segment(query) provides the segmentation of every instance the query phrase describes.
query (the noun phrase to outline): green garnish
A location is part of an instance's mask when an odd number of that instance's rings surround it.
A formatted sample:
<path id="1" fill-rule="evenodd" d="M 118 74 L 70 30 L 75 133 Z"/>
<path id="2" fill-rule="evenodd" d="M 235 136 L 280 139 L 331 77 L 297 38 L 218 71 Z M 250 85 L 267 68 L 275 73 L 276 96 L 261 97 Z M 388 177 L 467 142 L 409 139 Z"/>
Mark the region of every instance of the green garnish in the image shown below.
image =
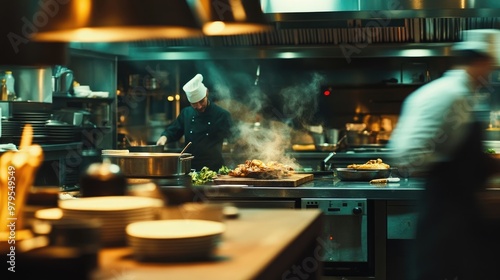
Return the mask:
<path id="1" fill-rule="evenodd" d="M 192 179 L 192 183 L 196 185 L 200 185 L 213 181 L 213 179 L 217 177 L 217 173 L 216 172 L 211 170 L 207 167 L 205 166 L 198 172 L 192 171 L 194 172 L 189 173 Z"/>
<path id="2" fill-rule="evenodd" d="M 218 174 L 224 175 L 228 175 L 230 171 L 230 170 L 227 166 L 223 166 L 218 170 Z"/>
<path id="3" fill-rule="evenodd" d="M 486 153 L 491 154 L 496 154 L 496 153 L 495 149 L 490 148 L 486 150 Z"/>

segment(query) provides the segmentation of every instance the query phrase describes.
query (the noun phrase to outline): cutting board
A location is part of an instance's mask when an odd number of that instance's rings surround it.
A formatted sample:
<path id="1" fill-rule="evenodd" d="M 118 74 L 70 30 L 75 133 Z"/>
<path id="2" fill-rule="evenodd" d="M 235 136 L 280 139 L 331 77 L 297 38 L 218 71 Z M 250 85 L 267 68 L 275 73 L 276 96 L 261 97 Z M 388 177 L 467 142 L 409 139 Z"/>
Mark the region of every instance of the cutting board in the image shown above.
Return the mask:
<path id="1" fill-rule="evenodd" d="M 225 184 L 238 184 L 258 186 L 271 186 L 292 187 L 296 187 L 300 185 L 313 180 L 315 175 L 311 174 L 292 174 L 292 176 L 278 179 L 261 179 L 241 177 L 235 177 L 227 175 L 219 175 L 218 178 L 214 179 L 214 183 L 218 185 Z"/>

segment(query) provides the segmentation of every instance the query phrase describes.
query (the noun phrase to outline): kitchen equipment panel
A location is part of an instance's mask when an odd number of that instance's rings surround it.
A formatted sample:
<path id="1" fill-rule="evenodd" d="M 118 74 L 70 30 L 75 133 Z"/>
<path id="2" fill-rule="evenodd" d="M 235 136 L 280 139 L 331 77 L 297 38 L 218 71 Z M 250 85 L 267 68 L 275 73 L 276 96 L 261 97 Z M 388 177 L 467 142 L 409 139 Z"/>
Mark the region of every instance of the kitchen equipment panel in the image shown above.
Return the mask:
<path id="1" fill-rule="evenodd" d="M 374 261 L 372 251 L 372 238 L 369 232 L 370 206 L 367 199 L 359 198 L 301 198 L 301 209 L 320 209 L 324 215 L 324 219 L 323 228 L 318 239 L 321 249 L 318 253 L 322 261 L 323 271 L 323 275 L 328 276 L 370 276 L 374 275 Z"/>

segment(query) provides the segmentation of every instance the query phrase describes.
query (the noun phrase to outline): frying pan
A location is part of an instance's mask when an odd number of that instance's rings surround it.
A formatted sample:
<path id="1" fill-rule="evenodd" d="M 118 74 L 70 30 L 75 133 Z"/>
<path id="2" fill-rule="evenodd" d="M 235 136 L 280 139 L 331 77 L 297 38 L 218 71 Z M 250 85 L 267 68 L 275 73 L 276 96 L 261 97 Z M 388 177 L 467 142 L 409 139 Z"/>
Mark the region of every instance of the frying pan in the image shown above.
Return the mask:
<path id="1" fill-rule="evenodd" d="M 385 178 L 389 177 L 391 173 L 391 169 L 363 169 L 341 168 L 336 168 L 336 172 L 339 179 L 343 181 L 369 181 L 373 179 Z"/>

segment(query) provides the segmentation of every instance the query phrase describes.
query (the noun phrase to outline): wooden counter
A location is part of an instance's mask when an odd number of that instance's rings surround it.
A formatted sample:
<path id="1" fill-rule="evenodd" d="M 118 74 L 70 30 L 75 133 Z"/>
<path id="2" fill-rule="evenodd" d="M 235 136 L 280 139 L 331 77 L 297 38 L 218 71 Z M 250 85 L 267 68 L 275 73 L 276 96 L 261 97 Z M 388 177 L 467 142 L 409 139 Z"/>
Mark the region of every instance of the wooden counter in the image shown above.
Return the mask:
<path id="1" fill-rule="evenodd" d="M 321 261 L 315 257 L 315 250 L 320 249 L 316 239 L 321 231 L 322 215 L 319 210 L 269 209 L 240 209 L 240 216 L 233 220 L 226 220 L 227 229 L 223 236 L 223 240 L 213 260 L 203 262 L 181 263 L 142 263 L 133 259 L 130 248 L 108 248 L 102 249 L 99 255 L 99 270 L 92 279 L 145 279 L 149 280 L 160 279 L 205 279 L 229 280 L 248 279 L 287 279 L 307 275 L 309 279 L 319 279 L 321 274 Z"/>

